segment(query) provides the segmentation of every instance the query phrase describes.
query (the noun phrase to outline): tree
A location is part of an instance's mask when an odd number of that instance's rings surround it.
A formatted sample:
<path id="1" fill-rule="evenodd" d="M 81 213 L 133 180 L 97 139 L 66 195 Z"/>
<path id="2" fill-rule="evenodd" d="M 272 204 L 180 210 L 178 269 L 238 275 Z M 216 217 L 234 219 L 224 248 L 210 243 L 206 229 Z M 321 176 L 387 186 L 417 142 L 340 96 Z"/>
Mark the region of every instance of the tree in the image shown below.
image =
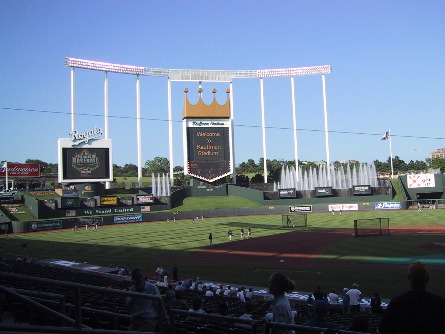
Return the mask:
<path id="1" fill-rule="evenodd" d="M 113 176 L 116 177 L 121 177 L 123 176 L 122 171 L 122 167 L 117 165 L 118 164 L 113 164 Z"/>
<path id="2" fill-rule="evenodd" d="M 393 159 L 393 164 L 394 174 L 395 174 L 399 173 L 397 172 L 408 171 L 408 165 L 403 160 L 398 157 L 400 156 L 395 156 Z M 387 161 L 390 165 L 391 160 L 390 156 Z"/>
<path id="3" fill-rule="evenodd" d="M 177 174 L 178 173 L 182 173 L 184 172 L 184 168 L 181 166 L 176 166 L 173 168 L 173 172 Z"/>
<path id="4" fill-rule="evenodd" d="M 264 178 L 262 174 L 257 174 L 251 178 L 251 183 L 264 183 Z"/>
<path id="5" fill-rule="evenodd" d="M 145 163 L 145 171 L 147 175 L 151 175 L 153 173 L 157 174 L 158 173 L 169 173 L 170 166 L 169 161 L 167 158 L 163 157 L 156 157 L 152 160 L 147 160 Z"/>
<path id="6" fill-rule="evenodd" d="M 433 169 L 437 169 L 439 168 L 442 173 L 445 172 L 445 159 L 443 158 L 432 158 L 431 161 L 431 168 Z"/>
<path id="7" fill-rule="evenodd" d="M 427 169 L 428 167 L 427 163 L 423 161 L 416 160 L 416 161 L 411 160 L 408 164 L 408 166 L 409 170 L 414 171 L 422 171 Z"/>
<path id="8" fill-rule="evenodd" d="M 390 162 L 380 162 L 379 160 L 375 160 L 374 163 L 377 172 L 383 174 L 391 174 L 391 171 Z"/>
<path id="9" fill-rule="evenodd" d="M 138 168 L 136 165 L 132 164 L 125 164 L 122 168 L 122 176 L 129 177 L 139 176 L 138 175 Z"/>
<path id="10" fill-rule="evenodd" d="M 249 177 L 247 175 L 239 174 L 236 177 L 236 185 L 241 186 L 247 187 L 249 184 Z"/>

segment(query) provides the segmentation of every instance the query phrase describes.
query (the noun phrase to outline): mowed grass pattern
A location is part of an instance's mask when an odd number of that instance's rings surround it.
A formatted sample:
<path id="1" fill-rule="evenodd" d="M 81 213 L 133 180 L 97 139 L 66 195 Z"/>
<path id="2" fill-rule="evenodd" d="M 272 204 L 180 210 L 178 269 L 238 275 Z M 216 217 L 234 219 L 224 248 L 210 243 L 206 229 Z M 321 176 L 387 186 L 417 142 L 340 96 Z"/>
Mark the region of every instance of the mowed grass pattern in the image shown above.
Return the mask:
<path id="1" fill-rule="evenodd" d="M 445 226 L 445 215 L 443 210 L 426 210 L 422 213 L 413 210 L 396 211 L 345 212 L 341 215 L 328 213 L 314 213 L 308 215 L 308 227 L 289 230 L 281 227 L 281 215 L 254 216 L 195 219 L 195 224 L 191 219 L 183 220 L 101 226 L 97 232 L 80 227 L 77 231 L 64 230 L 12 235 L 7 238 L 2 237 L 1 245 L 4 252 L 20 254 L 22 243 L 28 244 L 26 254 L 41 259 L 53 258 L 106 266 L 115 261 L 122 266 L 128 263 L 133 267 L 140 266 L 150 272 L 160 265 L 169 268 L 175 264 L 179 267 L 180 275 L 187 278 L 198 276 L 202 279 L 251 286 L 265 286 L 270 272 L 282 270 L 286 272 L 295 280 L 300 291 L 312 291 L 316 284 L 322 284 L 327 292 L 333 287 L 340 289 L 348 286 L 357 281 L 366 288 L 369 296 L 376 289 L 384 296 L 389 297 L 406 288 L 406 265 L 414 258 L 424 258 L 428 260 L 433 255 L 438 256 L 445 253 L 445 248 L 428 246 L 445 241 L 445 234 L 405 234 L 397 233 L 396 227 L 435 226 Z M 212 232 L 214 245 L 228 242 L 227 231 L 233 230 L 233 242 L 240 242 L 240 230 L 242 226 L 246 229 L 251 226 L 254 239 L 284 233 L 300 233 L 321 232 L 330 233 L 334 230 L 343 230 L 351 236 L 334 244 L 318 245 L 318 257 L 314 259 L 311 270 L 301 270 L 297 268 L 283 269 L 278 258 L 274 266 L 264 266 L 258 263 L 228 264 L 223 261 L 195 262 L 193 255 L 195 251 L 208 247 L 208 235 Z M 352 235 L 354 219 L 363 219 L 376 217 L 389 218 L 393 232 L 391 236 L 354 238 Z M 441 261 L 434 264 L 431 286 L 438 293 L 445 294 L 445 265 Z M 401 265 L 381 268 L 363 266 L 364 264 L 380 262 L 390 263 L 393 258 L 401 258 Z M 341 270 L 337 267 L 330 265 L 340 265 Z"/>

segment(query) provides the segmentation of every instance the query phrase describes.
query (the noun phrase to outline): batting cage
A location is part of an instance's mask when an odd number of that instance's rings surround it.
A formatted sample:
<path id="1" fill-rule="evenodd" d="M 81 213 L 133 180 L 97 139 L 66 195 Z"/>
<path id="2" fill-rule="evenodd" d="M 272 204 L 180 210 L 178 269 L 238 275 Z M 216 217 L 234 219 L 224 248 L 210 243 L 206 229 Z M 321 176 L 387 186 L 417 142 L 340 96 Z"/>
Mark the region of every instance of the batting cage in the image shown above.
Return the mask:
<path id="1" fill-rule="evenodd" d="M 374 218 L 372 219 L 360 219 L 354 220 L 354 233 L 355 237 L 371 236 L 375 236 L 390 235 L 389 218 Z"/>
<path id="2" fill-rule="evenodd" d="M 282 215 L 282 227 L 285 228 L 303 227 L 307 227 L 307 214 L 304 214 L 300 213 L 298 214 L 294 214 Z"/>

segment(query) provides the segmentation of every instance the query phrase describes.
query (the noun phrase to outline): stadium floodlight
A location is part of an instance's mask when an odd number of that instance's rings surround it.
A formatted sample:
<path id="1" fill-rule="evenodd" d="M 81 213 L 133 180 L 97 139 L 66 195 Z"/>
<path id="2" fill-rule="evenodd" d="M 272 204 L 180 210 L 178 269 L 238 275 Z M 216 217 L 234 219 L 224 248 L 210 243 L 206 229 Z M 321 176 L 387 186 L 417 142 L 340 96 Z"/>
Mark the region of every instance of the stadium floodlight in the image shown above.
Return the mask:
<path id="1" fill-rule="evenodd" d="M 259 78 L 282 77 L 304 76 L 315 75 L 320 75 L 327 74 L 331 73 L 331 65 L 323 65 L 321 66 L 302 67 L 296 68 L 273 69 L 257 70 L 257 75 Z"/>
<path id="2" fill-rule="evenodd" d="M 65 65 L 69 67 L 74 67 L 86 69 L 110 72 L 138 75 L 145 75 L 145 68 L 143 67 L 128 65 L 117 64 L 101 62 L 74 58 L 67 57 L 65 61 Z"/>
<path id="3" fill-rule="evenodd" d="M 268 78 L 277 77 L 293 77 L 298 76 L 321 75 L 331 73 L 331 65 L 292 68 L 274 69 L 252 70 L 211 70 L 189 69 L 169 69 L 145 67 L 108 63 L 96 61 L 81 59 L 67 57 L 64 64 L 68 67 L 79 68 L 102 71 L 138 75 L 163 77 L 167 77 L 172 81 L 202 81 L 225 82 L 230 82 L 234 79 Z"/>

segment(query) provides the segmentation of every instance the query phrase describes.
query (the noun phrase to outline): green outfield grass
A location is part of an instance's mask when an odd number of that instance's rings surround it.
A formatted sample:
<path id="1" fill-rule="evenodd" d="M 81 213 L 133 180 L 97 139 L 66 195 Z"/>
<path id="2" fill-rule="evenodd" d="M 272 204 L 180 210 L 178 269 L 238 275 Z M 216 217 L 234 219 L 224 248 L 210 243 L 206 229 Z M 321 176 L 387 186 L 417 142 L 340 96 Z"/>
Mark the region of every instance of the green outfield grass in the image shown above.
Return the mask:
<path id="1" fill-rule="evenodd" d="M 285 233 L 308 233 L 312 231 L 323 231 L 327 233 L 333 229 L 345 229 L 348 233 L 352 233 L 353 219 L 382 217 L 389 218 L 391 227 L 404 226 L 422 226 L 445 225 L 445 215 L 443 210 L 426 210 L 422 213 L 412 211 L 389 211 L 345 212 L 341 215 L 332 216 L 331 213 L 314 213 L 308 215 L 308 227 L 290 231 L 281 227 L 281 215 L 211 218 L 198 219 L 194 224 L 189 220 L 182 220 L 107 226 L 100 227 L 99 231 L 95 232 L 81 228 L 77 231 L 63 230 L 13 235 L 0 239 L 3 252 L 21 254 L 21 244 L 27 243 L 28 254 L 39 259 L 53 258 L 106 266 L 113 262 L 123 265 L 140 266 L 150 272 L 160 265 L 169 268 L 175 264 L 179 267 L 179 276 L 190 277 L 200 276 L 203 280 L 242 284 L 248 286 L 265 286 L 271 272 L 281 270 L 279 259 L 275 265 L 267 267 L 255 263 L 229 264 L 222 262 L 193 262 L 193 252 L 208 246 L 208 233 L 213 233 L 213 241 L 215 245 L 228 242 L 227 233 L 229 229 L 234 231 L 234 242 L 239 242 L 239 228 L 251 226 L 254 238 L 258 238 Z M 284 270 L 295 280 L 300 291 L 313 291 L 316 284 L 322 284 L 325 289 L 349 287 L 356 280 L 368 296 L 377 289 L 386 299 L 407 288 L 406 279 L 407 264 L 415 257 L 423 258 L 432 264 L 431 287 L 438 293 L 445 294 L 445 255 L 445 248 L 425 247 L 436 243 L 445 242 L 445 234 L 427 234 L 413 235 L 396 235 L 377 237 L 356 238 L 352 236 L 334 244 L 320 246 L 319 257 L 312 260 L 312 269 L 303 271 L 298 268 L 288 268 Z M 376 268 L 359 267 L 355 264 L 379 263 L 402 264 Z"/>

